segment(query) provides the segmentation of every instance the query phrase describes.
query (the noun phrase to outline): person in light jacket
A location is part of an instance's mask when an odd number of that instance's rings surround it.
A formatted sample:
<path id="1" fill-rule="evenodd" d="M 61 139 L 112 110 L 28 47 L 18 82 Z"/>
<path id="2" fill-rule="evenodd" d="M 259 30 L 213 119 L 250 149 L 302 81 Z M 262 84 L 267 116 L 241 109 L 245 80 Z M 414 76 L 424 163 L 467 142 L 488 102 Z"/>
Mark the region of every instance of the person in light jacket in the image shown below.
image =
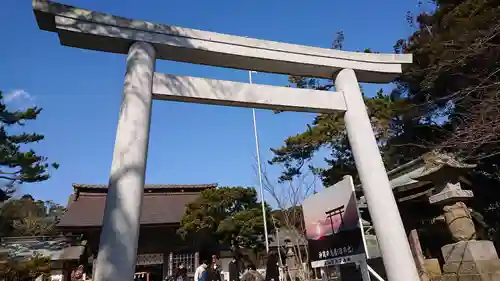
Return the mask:
<path id="1" fill-rule="evenodd" d="M 194 281 L 200 281 L 204 276 L 205 278 L 205 280 L 203 281 L 207 281 L 206 275 L 208 272 L 207 273 L 208 262 L 206 261 L 202 261 L 202 262 L 198 268 L 196 270 L 194 276 Z"/>

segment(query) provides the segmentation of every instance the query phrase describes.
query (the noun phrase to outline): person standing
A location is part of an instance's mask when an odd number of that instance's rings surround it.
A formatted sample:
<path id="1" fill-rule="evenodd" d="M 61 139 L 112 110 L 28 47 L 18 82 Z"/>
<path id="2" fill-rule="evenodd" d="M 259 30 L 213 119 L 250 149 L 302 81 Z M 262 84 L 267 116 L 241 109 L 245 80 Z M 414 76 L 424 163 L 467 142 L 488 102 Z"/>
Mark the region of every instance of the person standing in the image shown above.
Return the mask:
<path id="1" fill-rule="evenodd" d="M 208 281 L 209 279 L 209 274 L 208 270 L 204 270 L 201 274 L 200 280 L 198 281 Z"/>
<path id="2" fill-rule="evenodd" d="M 320 268 L 321 280 L 323 281 L 327 281 L 328 279 L 326 272 L 324 268 Z"/>
<path id="3" fill-rule="evenodd" d="M 208 271 L 209 281 L 221 281 L 221 267 L 219 263 L 218 259 L 216 255 L 212 255 L 212 262 Z"/>
<path id="4" fill-rule="evenodd" d="M 267 258 L 266 271 L 265 280 L 268 281 L 279 281 L 279 268 L 278 261 L 279 259 L 277 253 L 274 251 L 270 251 Z"/>
<path id="5" fill-rule="evenodd" d="M 84 271 L 84 267 L 83 265 L 79 265 L 75 270 L 73 270 L 70 277 L 71 281 L 76 281 L 83 280 Z"/>
<path id="6" fill-rule="evenodd" d="M 237 259 L 233 256 L 232 260 L 230 262 L 228 267 L 229 269 L 229 281 L 240 281 L 240 270 Z"/>
<path id="7" fill-rule="evenodd" d="M 208 281 L 208 279 L 206 275 L 208 274 L 207 269 L 208 265 L 208 262 L 204 260 L 196 270 L 194 276 L 194 281 Z"/>
<path id="8" fill-rule="evenodd" d="M 187 278 L 187 270 L 182 262 L 178 267 L 175 273 L 175 281 L 188 281 Z"/>

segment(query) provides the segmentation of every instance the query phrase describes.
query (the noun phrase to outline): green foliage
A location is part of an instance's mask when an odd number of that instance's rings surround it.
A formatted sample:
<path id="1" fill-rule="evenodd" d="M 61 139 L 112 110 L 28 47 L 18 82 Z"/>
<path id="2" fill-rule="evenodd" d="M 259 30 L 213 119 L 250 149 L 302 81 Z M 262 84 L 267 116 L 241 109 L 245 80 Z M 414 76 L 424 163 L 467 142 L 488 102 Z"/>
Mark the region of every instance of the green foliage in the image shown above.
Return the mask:
<path id="1" fill-rule="evenodd" d="M 269 164 L 283 164 L 285 169 L 279 179 L 281 181 L 287 181 L 301 174 L 301 171 L 311 158 L 319 151 L 325 148 L 330 151 L 330 157 L 325 159 L 328 168 L 320 169 L 311 165 L 306 166 L 314 172 L 321 175 L 324 185 L 330 185 L 340 180 L 346 174 L 356 175 L 357 174 L 343 119 L 343 113 L 318 114 L 304 132 L 287 138 L 284 145 L 276 149 L 271 149 L 274 155 Z M 400 134 L 401 126 L 398 122 L 407 107 L 407 101 L 398 94 L 384 94 L 381 89 L 372 97 L 364 97 L 376 136 L 381 148 L 384 148 L 390 139 Z M 294 76 L 289 76 L 289 82 L 297 88 L 306 88 L 320 90 L 330 90 L 334 88 L 334 81 Z M 331 47 L 341 49 L 345 38 L 343 31 L 338 33 Z M 364 52 L 371 53 L 371 49 L 365 49 Z"/>
<path id="2" fill-rule="evenodd" d="M 299 232 L 305 233 L 305 226 L 302 208 L 302 206 L 295 206 L 285 209 L 273 210 L 272 215 L 277 223 L 282 226 L 284 226 L 290 229 L 295 229 Z"/>
<path id="3" fill-rule="evenodd" d="M 10 259 L 3 263 L 0 263 L 0 279 L 3 280 L 15 281 L 34 280 L 39 276 L 42 275 L 48 276 L 50 273 L 50 259 L 45 257 L 35 256 L 30 259 L 21 261 L 11 260 Z"/>
<path id="4" fill-rule="evenodd" d="M 408 39 L 398 40 L 395 46 L 396 52 L 413 54 L 414 61 L 395 82 L 395 88 L 389 93 L 379 92 L 373 96 L 364 96 L 374 131 L 387 168 L 390 169 L 413 159 L 432 149 L 450 150 L 463 159 L 477 161 L 481 172 L 498 177 L 500 169 L 497 164 L 500 160 L 500 114 L 498 110 L 500 106 L 500 44 L 500 1 L 468 0 L 464 1 L 435 1 L 432 11 L 418 15 L 414 24 L 411 14 L 408 18 L 416 30 Z M 302 168 L 310 168 L 319 172 L 325 185 L 333 184 L 346 174 L 357 175 L 341 114 L 319 114 L 304 132 L 287 138 L 283 146 L 272 150 L 274 154 L 271 164 L 282 164 L 286 169 L 279 180 L 288 180 L 301 173 Z M 301 77 L 290 77 L 289 82 L 296 87 L 328 90 L 333 89 L 333 82 Z M 324 148 L 331 152 L 326 160 L 327 168 L 318 170 L 307 163 L 316 153 Z M 339 33 L 332 46 L 341 49 L 345 34 Z M 364 52 L 373 52 L 369 48 Z"/>
<path id="5" fill-rule="evenodd" d="M 221 187 L 216 189 L 209 189 L 202 191 L 199 198 L 194 202 L 188 205 L 181 221 L 181 226 L 179 233 L 185 235 L 205 231 L 212 234 L 218 241 L 231 245 L 236 248 L 242 248 L 261 249 L 265 245 L 264 232 L 264 227 L 261 204 L 257 199 L 257 194 L 254 188 L 236 187 Z M 269 233 L 273 230 L 273 225 L 270 216 L 270 209 L 267 205 L 267 224 Z"/>
<path id="6" fill-rule="evenodd" d="M 477 161 L 481 164 L 481 160 L 499 154 L 500 115 L 497 109 L 500 103 L 499 89 L 500 45 L 500 0 L 468 0 L 466 1 L 434 1 L 438 8 L 430 12 L 420 13 L 416 18 L 417 30 L 406 40 L 399 40 L 395 46 L 396 52 L 408 52 L 413 54 L 415 63 L 411 65 L 397 81 L 398 89 L 416 108 L 409 117 L 431 120 L 441 118 L 447 121 L 440 127 L 441 135 L 434 141 L 442 147 L 454 152 L 464 158 Z"/>
<path id="7" fill-rule="evenodd" d="M 316 167 L 307 166 L 322 175 L 323 182 L 327 185 L 333 184 L 342 178 L 346 174 L 356 175 L 356 171 L 345 128 L 342 114 L 320 114 L 316 116 L 311 125 L 308 126 L 305 132 L 286 138 L 284 146 L 276 149 L 271 149 L 275 155 L 270 164 L 282 163 L 286 169 L 280 178 L 281 181 L 290 180 L 295 176 L 300 174 L 303 167 L 320 149 L 325 148 L 331 150 L 330 157 L 325 160 L 330 167 L 326 169 L 313 169 Z M 381 90 L 373 97 L 365 99 L 374 131 L 381 147 L 385 146 L 389 139 L 397 135 L 399 127 L 397 123 L 399 116 L 403 113 L 402 109 L 407 105 L 405 100 L 397 96 L 385 95 Z M 301 78 L 296 80 L 290 79 L 299 87 L 304 88 L 304 87 L 327 90 L 331 84 L 322 84 L 314 79 Z"/>
<path id="8" fill-rule="evenodd" d="M 32 196 L 28 195 L 25 195 L 19 199 L 12 199 L 6 202 L 0 209 L 0 236 L 28 236 L 51 235 L 55 234 L 56 230 L 55 226 L 61 215 L 66 211 L 64 207 L 51 201 L 34 200 Z"/>
<path id="9" fill-rule="evenodd" d="M 51 201 L 34 200 L 31 195 L 25 195 L 18 199 L 10 199 L 1 206 L 0 211 L 0 237 L 27 236 L 48 236 L 56 234 L 56 225 L 60 216 L 64 213 L 65 208 Z M 0 264 L 0 280 L 32 280 L 41 275 L 46 275 L 50 273 L 50 259 L 46 257 L 36 255 L 27 260 L 14 258 L 9 258 Z"/>
<path id="10" fill-rule="evenodd" d="M 21 127 L 25 125 L 27 121 L 36 120 L 42 109 L 37 107 L 34 107 L 23 110 L 9 111 L 5 102 L 1 90 L 0 92 L 0 120 L 1 124 L 0 131 L 0 180 L 1 178 L 0 187 L 3 191 L 3 196 L 7 193 L 12 192 L 17 184 L 36 182 L 47 180 L 50 176 L 48 172 L 49 168 L 58 168 L 58 163 L 47 163 L 47 158 L 39 155 L 32 149 L 24 150 L 23 146 L 29 145 L 40 141 L 44 139 L 43 135 L 36 133 L 26 133 L 15 134 L 10 132 L 17 127 Z"/>

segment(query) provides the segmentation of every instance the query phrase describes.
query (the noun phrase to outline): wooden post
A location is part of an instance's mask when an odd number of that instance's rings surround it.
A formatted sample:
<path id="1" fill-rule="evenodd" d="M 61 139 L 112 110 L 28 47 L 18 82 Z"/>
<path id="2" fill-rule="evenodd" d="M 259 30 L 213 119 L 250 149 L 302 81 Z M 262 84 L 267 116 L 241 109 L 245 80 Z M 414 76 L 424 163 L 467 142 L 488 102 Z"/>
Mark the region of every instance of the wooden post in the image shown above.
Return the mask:
<path id="1" fill-rule="evenodd" d="M 419 239 L 418 233 L 416 229 L 412 229 L 409 234 L 408 240 L 409 240 L 410 247 L 419 275 L 421 281 L 429 281 L 429 275 L 425 267 L 425 257 L 423 254 L 421 246 Z"/>

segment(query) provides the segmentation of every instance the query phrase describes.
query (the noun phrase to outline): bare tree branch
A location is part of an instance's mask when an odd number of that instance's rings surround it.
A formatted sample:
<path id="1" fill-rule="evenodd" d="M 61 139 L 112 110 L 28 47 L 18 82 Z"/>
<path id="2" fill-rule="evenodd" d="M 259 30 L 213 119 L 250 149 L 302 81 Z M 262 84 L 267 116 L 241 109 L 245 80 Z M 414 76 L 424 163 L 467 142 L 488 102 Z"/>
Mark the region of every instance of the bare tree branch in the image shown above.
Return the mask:
<path id="1" fill-rule="evenodd" d="M 294 264 L 301 265 L 294 269 L 294 275 L 301 281 L 311 280 L 311 270 L 304 264 L 309 264 L 309 254 L 305 238 L 305 224 L 303 220 L 302 207 L 301 207 L 303 200 L 315 192 L 319 183 L 317 176 L 310 171 L 299 176 L 289 181 L 280 182 L 279 180 L 273 181 L 270 177 L 268 172 L 266 166 L 261 167 L 262 173 L 263 187 L 268 194 L 273 198 L 277 205 L 279 214 L 273 215 L 280 222 L 282 229 L 288 232 L 287 237 L 291 239 L 287 245 L 280 245 L 280 251 L 286 253 L 291 249 L 294 254 Z M 258 170 L 257 164 L 253 168 L 257 176 Z"/>

